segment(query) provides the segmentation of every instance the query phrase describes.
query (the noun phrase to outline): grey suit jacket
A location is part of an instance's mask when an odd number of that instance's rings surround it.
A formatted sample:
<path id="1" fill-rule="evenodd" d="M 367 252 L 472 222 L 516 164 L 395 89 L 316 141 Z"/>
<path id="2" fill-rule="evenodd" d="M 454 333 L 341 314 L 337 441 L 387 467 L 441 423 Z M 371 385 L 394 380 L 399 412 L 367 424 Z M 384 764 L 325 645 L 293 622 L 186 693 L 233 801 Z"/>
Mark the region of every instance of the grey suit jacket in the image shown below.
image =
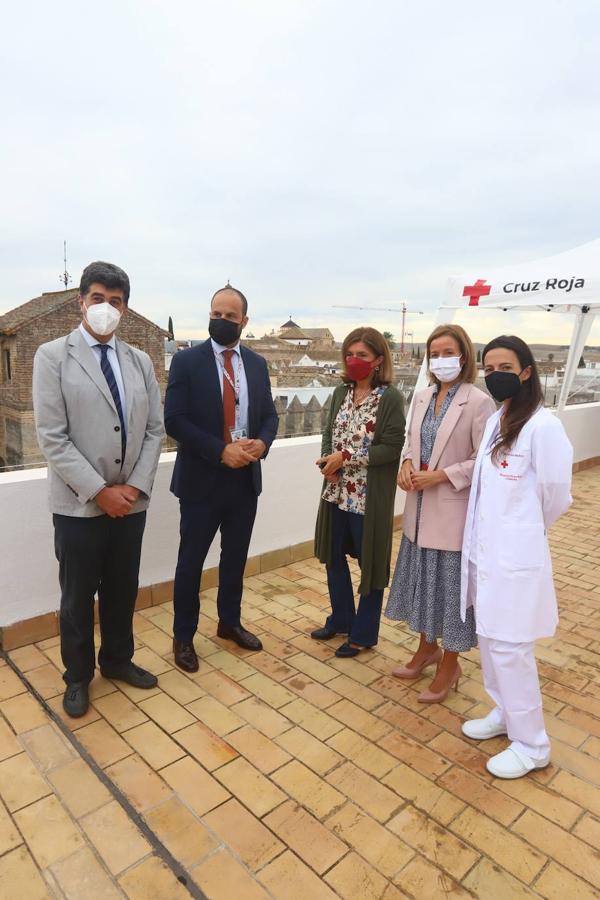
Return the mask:
<path id="1" fill-rule="evenodd" d="M 147 507 L 158 462 L 163 431 L 160 393 L 151 360 L 147 354 L 117 339 L 116 349 L 125 389 L 127 418 L 127 443 L 125 457 L 121 467 L 121 439 L 118 414 L 109 388 L 94 352 L 77 329 L 68 335 L 40 346 L 35 355 L 33 371 L 33 405 L 39 445 L 48 463 L 49 501 L 51 512 L 76 517 L 91 517 L 103 514 L 92 498 L 105 486 L 127 482 L 142 492 L 131 510 L 133 514 Z"/>

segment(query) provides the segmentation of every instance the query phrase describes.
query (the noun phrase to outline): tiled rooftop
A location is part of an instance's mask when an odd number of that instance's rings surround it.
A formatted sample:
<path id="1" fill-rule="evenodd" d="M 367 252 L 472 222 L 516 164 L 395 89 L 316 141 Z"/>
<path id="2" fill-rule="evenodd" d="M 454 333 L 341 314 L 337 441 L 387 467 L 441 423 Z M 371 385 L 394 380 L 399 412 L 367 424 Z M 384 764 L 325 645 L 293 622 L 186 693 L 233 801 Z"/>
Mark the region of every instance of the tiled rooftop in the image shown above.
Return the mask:
<path id="1" fill-rule="evenodd" d="M 379 647 L 352 660 L 335 659 L 332 646 L 312 642 L 307 633 L 323 621 L 328 602 L 324 568 L 313 559 L 246 579 L 244 619 L 263 639 L 265 653 L 249 654 L 215 637 L 215 590 L 205 591 L 198 647 L 201 671 L 190 677 L 174 668 L 171 650 L 172 603 L 168 602 L 135 613 L 136 662 L 159 675 L 159 688 L 146 692 L 96 677 L 91 687 L 92 707 L 84 719 L 68 722 L 77 744 L 72 746 L 8 663 L 0 662 L 0 898 L 162 898 L 311 898 L 479 897 L 500 900 L 513 897 L 584 898 L 600 896 L 600 674 L 597 646 L 600 636 L 600 468 L 575 475 L 573 508 L 551 532 L 562 619 L 556 638 L 539 643 L 538 656 L 554 763 L 549 768 L 517 781 L 496 781 L 485 771 L 485 759 L 506 745 L 503 738 L 476 745 L 460 736 L 461 720 L 487 712 L 477 650 L 464 657 L 460 689 L 442 705 L 422 706 L 416 698 L 427 679 L 405 684 L 389 676 L 393 665 L 410 657 L 415 639 L 402 627 L 384 620 Z M 10 660 L 60 717 L 63 685 L 57 637 L 10 652 Z"/>

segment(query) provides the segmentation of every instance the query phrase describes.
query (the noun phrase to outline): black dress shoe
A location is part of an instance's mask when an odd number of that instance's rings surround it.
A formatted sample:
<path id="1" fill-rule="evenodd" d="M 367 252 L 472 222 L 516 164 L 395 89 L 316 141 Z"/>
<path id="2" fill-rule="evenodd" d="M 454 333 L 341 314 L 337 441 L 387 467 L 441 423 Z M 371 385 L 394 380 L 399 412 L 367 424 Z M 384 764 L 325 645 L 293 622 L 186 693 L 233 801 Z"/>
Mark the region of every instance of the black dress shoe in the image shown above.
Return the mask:
<path id="1" fill-rule="evenodd" d="M 263 649 L 263 645 L 259 639 L 240 625 L 232 627 L 219 623 L 217 631 L 217 636 L 226 639 L 232 640 L 244 649 L 255 651 L 259 651 Z"/>
<path id="2" fill-rule="evenodd" d="M 370 647 L 352 647 L 349 642 L 344 642 L 335 652 L 335 656 L 342 658 L 349 658 L 354 657 L 358 655 L 365 650 L 372 648 Z"/>
<path id="3" fill-rule="evenodd" d="M 322 641 L 328 640 L 336 636 L 337 632 L 331 629 L 326 626 L 324 626 L 311 632 L 311 638 L 315 640 Z"/>
<path id="4" fill-rule="evenodd" d="M 199 662 L 193 643 L 182 642 L 175 639 L 173 641 L 173 648 L 175 664 L 184 671 L 193 673 L 199 670 Z"/>
<path id="5" fill-rule="evenodd" d="M 101 673 L 105 678 L 123 681 L 137 688 L 148 689 L 155 687 L 158 683 L 158 678 L 154 675 L 131 662 L 111 669 L 101 669 Z"/>
<path id="6" fill-rule="evenodd" d="M 65 711 L 70 717 L 77 718 L 83 716 L 87 712 L 89 705 L 89 681 L 71 683 L 67 685 L 63 698 L 63 707 Z"/>

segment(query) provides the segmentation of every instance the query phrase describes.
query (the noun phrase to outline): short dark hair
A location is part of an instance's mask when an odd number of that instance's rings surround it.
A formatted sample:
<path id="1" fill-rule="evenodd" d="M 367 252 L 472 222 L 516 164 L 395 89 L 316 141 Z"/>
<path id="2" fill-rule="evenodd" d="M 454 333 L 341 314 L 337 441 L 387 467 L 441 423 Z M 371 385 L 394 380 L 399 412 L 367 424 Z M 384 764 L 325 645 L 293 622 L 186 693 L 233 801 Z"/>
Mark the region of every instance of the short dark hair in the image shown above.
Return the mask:
<path id="1" fill-rule="evenodd" d="M 83 297 L 87 294 L 92 284 L 96 283 L 100 284 L 109 289 L 122 289 L 125 303 L 128 304 L 130 293 L 130 283 L 129 278 L 125 271 L 114 264 L 102 261 L 96 261 L 89 264 L 83 271 L 80 282 L 79 291 Z"/>
<path id="2" fill-rule="evenodd" d="M 232 287 L 228 281 L 224 287 L 217 290 L 211 299 L 211 307 L 214 300 L 218 294 L 224 291 L 230 291 L 234 293 L 238 296 L 240 300 L 242 305 L 242 309 L 243 317 L 246 317 L 248 308 L 248 303 L 246 298 L 242 292 L 233 286 Z"/>

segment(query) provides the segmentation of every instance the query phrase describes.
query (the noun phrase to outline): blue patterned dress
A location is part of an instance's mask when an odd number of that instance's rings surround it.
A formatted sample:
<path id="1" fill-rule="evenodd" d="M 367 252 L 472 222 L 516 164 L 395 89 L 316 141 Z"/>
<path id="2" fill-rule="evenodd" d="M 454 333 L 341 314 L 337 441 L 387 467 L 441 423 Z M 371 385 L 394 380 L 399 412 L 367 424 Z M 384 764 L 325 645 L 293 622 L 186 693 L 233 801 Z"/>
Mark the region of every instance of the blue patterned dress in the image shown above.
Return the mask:
<path id="1" fill-rule="evenodd" d="M 399 555 L 389 593 L 385 614 L 389 619 L 405 621 L 413 631 L 424 634 L 429 643 L 441 638 L 444 648 L 452 652 L 465 652 L 477 645 L 473 607 L 468 609 L 466 623 L 462 621 L 460 612 L 461 552 L 423 548 L 417 544 L 423 494 L 420 492 L 417 501 L 417 527 L 414 544 L 403 534 Z M 457 385 L 449 390 L 437 417 L 435 413 L 437 389 L 433 394 L 421 427 L 421 464 L 429 464 L 438 429 L 458 389 Z M 412 461 L 416 469 L 418 461 Z"/>

